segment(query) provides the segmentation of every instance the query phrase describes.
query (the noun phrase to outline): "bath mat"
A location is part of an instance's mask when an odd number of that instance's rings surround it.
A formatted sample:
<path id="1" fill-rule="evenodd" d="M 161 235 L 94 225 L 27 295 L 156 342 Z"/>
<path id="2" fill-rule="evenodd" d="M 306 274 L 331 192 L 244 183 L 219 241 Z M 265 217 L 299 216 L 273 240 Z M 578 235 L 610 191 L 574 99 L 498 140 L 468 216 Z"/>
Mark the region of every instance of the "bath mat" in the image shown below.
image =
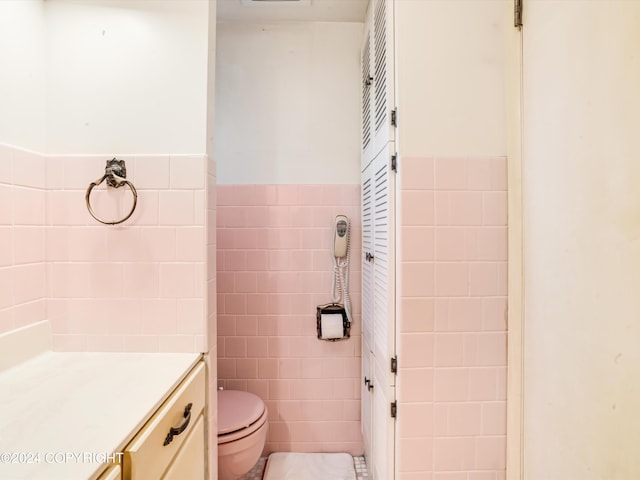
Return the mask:
<path id="1" fill-rule="evenodd" d="M 263 480 L 356 480 L 353 457 L 345 453 L 288 453 L 280 452 L 269 455 Z"/>

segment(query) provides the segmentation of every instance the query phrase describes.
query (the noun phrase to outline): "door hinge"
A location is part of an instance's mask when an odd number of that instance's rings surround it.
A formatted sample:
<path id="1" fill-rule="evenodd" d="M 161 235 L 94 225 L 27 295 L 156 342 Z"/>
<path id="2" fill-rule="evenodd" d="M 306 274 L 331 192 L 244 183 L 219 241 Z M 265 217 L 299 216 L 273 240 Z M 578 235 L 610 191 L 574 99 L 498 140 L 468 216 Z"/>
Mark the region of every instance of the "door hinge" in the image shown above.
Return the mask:
<path id="1" fill-rule="evenodd" d="M 397 374 L 398 368 L 397 359 L 397 355 L 392 357 L 391 358 L 390 367 L 392 373 Z"/>
<path id="2" fill-rule="evenodd" d="M 514 25 L 517 29 L 523 26 L 522 13 L 523 6 L 522 4 L 523 0 L 514 0 Z"/>
<path id="3" fill-rule="evenodd" d="M 397 174 L 397 154 L 393 154 L 391 157 L 391 170 L 396 172 Z"/>
<path id="4" fill-rule="evenodd" d="M 392 126 L 397 127 L 397 108 L 391 111 L 391 124 Z"/>
<path id="5" fill-rule="evenodd" d="M 397 401 L 393 401 L 390 405 L 390 414 L 392 418 L 396 418 L 397 416 Z"/>

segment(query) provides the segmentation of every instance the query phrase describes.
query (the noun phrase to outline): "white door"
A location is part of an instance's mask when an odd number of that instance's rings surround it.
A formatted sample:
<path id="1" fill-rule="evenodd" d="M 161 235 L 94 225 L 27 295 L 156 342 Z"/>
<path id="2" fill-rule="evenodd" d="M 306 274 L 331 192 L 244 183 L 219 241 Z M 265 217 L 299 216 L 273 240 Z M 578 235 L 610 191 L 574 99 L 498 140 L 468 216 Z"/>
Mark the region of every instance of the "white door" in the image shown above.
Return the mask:
<path id="1" fill-rule="evenodd" d="M 395 224 L 394 206 L 395 188 L 395 175 L 391 168 L 391 160 L 393 144 L 388 144 L 384 150 L 375 158 L 372 165 L 373 200 L 373 276 L 372 280 L 373 304 L 373 341 L 372 345 L 375 361 L 384 363 L 385 369 L 378 369 L 385 374 L 379 379 L 388 387 L 395 385 L 395 376 L 391 371 L 389 364 L 391 357 L 395 355 L 395 256 L 394 252 Z"/>
<path id="2" fill-rule="evenodd" d="M 362 325 L 362 361 L 361 416 L 364 453 L 369 466 L 374 462 L 373 449 L 372 404 L 372 371 L 373 351 L 372 347 L 373 339 L 373 263 L 370 256 L 373 251 L 374 196 L 372 172 L 373 167 L 370 163 L 362 174 L 361 189 L 362 246 L 362 313 L 361 317 Z"/>
<path id="3" fill-rule="evenodd" d="M 395 83 L 394 74 L 394 49 L 393 0 L 370 0 L 365 18 L 363 41 L 361 51 L 361 79 L 362 87 L 361 110 L 362 132 L 361 144 L 362 156 L 362 170 L 391 142 L 395 141 L 395 110 L 394 87 Z"/>
<path id="4" fill-rule="evenodd" d="M 395 419 L 391 417 L 391 404 L 395 399 L 395 376 L 391 371 L 390 362 L 395 353 L 395 266 L 394 243 L 395 230 L 394 205 L 395 175 L 391 169 L 391 159 L 393 144 L 389 144 L 372 162 L 372 178 L 374 195 L 373 210 L 373 297 L 373 362 L 372 366 L 373 396 L 373 461 L 371 467 L 373 478 L 379 480 L 388 480 L 394 478 Z"/>
<path id="5" fill-rule="evenodd" d="M 395 419 L 391 417 L 391 405 L 395 400 L 395 377 L 390 368 L 390 362 L 395 353 L 395 316 L 394 195 L 395 175 L 391 169 L 391 157 L 394 148 L 395 128 L 392 118 L 394 103 L 393 0 L 370 0 L 367 12 L 361 57 L 362 91 L 362 181 L 361 185 L 362 205 L 362 365 L 363 372 L 362 397 L 362 430 L 367 463 L 373 480 L 392 480 L 394 476 L 395 458 Z"/>
<path id="6" fill-rule="evenodd" d="M 388 143 L 395 140 L 395 127 L 392 121 L 392 112 L 395 108 L 394 91 L 394 61 L 393 26 L 393 0 L 372 0 L 370 7 L 373 7 L 373 57 L 372 61 L 373 81 L 372 122 L 374 134 L 374 155 L 379 154 Z"/>
<path id="7" fill-rule="evenodd" d="M 390 480 L 394 478 L 394 465 L 395 419 L 391 417 L 391 403 L 395 401 L 395 374 L 391 373 L 390 362 L 395 353 L 395 259 L 394 250 L 395 224 L 394 207 L 395 175 L 391 169 L 391 155 L 393 143 L 382 150 L 363 172 L 362 181 L 362 222 L 363 226 L 362 243 L 362 361 L 363 377 L 362 400 L 362 427 L 367 464 L 373 479 Z"/>
<path id="8" fill-rule="evenodd" d="M 525 0 L 523 35 L 523 87 L 524 341 L 524 402 L 523 468 L 525 480 L 628 480 L 640 478 L 640 262 L 640 1 L 610 0 Z"/>
<path id="9" fill-rule="evenodd" d="M 364 32 L 361 53 L 361 124 L 362 131 L 361 136 L 361 168 L 363 172 L 374 158 L 374 144 L 375 140 L 373 127 L 374 123 L 373 115 L 374 95 L 373 78 L 375 64 L 373 44 L 372 14 L 373 7 L 370 1 L 365 17 Z"/>

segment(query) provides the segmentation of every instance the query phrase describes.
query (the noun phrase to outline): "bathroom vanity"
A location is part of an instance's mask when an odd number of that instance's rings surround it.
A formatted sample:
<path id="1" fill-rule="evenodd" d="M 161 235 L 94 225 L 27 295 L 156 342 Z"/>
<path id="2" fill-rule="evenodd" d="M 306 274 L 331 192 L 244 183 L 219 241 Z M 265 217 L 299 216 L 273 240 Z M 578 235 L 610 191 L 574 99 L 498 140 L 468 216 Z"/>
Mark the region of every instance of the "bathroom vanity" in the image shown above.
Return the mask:
<path id="1" fill-rule="evenodd" d="M 205 470 L 205 439 L 204 435 L 206 394 L 205 365 L 200 354 L 74 353 L 45 352 L 0 372 L 0 478 L 14 480 L 82 480 L 87 479 L 114 480 L 203 479 Z"/>

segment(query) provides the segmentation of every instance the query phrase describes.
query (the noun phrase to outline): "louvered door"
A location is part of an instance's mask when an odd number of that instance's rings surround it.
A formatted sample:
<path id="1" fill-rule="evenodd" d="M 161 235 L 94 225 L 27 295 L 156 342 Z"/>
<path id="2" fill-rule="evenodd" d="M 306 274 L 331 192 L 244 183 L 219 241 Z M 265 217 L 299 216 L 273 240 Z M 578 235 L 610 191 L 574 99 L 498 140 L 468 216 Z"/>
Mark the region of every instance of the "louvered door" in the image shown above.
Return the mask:
<path id="1" fill-rule="evenodd" d="M 362 151 L 361 164 L 362 171 L 370 164 L 374 157 L 374 151 L 373 108 L 374 99 L 373 94 L 373 29 L 372 31 L 373 7 L 370 2 L 365 18 L 365 28 L 361 53 L 361 114 L 362 118 L 361 153 Z"/>
<path id="2" fill-rule="evenodd" d="M 362 96 L 362 255 L 362 410 L 362 430 L 365 453 L 372 480 L 393 480 L 395 464 L 395 420 L 391 415 L 391 405 L 395 400 L 395 374 L 391 373 L 390 362 L 395 353 L 395 258 L 394 254 L 395 222 L 394 214 L 395 176 L 391 169 L 391 157 L 395 148 L 395 127 L 392 123 L 392 111 L 395 105 L 394 94 L 392 28 L 392 0 L 370 0 L 365 23 L 365 32 L 361 54 Z"/>
<path id="3" fill-rule="evenodd" d="M 373 97 L 372 110 L 374 157 L 391 141 L 395 141 L 395 127 L 392 122 L 392 112 L 395 108 L 394 91 L 394 59 L 393 36 L 393 0 L 372 0 L 373 14 Z"/>
<path id="4" fill-rule="evenodd" d="M 372 289 L 373 297 L 373 354 L 377 361 L 384 361 L 386 375 L 378 380 L 389 386 L 395 385 L 395 376 L 391 371 L 388 364 L 391 358 L 395 353 L 395 294 L 394 215 L 394 175 L 391 169 L 391 158 L 393 144 L 389 144 L 373 161 L 372 177 L 373 189 L 373 285 Z"/>
<path id="5" fill-rule="evenodd" d="M 372 381 L 374 386 L 372 411 L 373 421 L 373 451 L 374 463 L 372 461 L 373 479 L 394 479 L 394 456 L 395 422 L 390 413 L 391 404 L 395 399 L 395 374 L 391 373 L 390 362 L 395 353 L 395 269 L 394 238 L 395 234 L 394 203 L 395 179 L 391 167 L 392 144 L 388 144 L 372 162 L 373 204 L 373 343 Z"/>
<path id="6" fill-rule="evenodd" d="M 362 325 L 362 377 L 361 404 L 361 417 L 364 453 L 369 465 L 374 462 L 373 445 L 372 404 L 373 400 L 372 391 L 373 377 L 372 373 L 373 353 L 373 326 L 374 306 L 373 297 L 374 285 L 372 256 L 374 241 L 374 184 L 372 174 L 373 166 L 370 162 L 362 174 L 361 187 L 362 249 L 363 254 L 362 265 L 362 313 L 361 317 Z"/>
<path id="7" fill-rule="evenodd" d="M 394 91 L 393 11 L 393 0 L 370 0 L 365 20 L 365 29 L 361 52 L 362 112 L 362 136 L 361 140 L 362 154 L 362 171 L 366 168 L 373 159 L 390 142 L 395 140 L 395 128 L 392 122 L 392 112 L 395 108 Z"/>
<path id="8" fill-rule="evenodd" d="M 395 377 L 390 368 L 390 362 L 395 353 L 395 267 L 394 244 L 395 231 L 394 206 L 395 176 L 391 169 L 391 155 L 395 144 L 391 143 L 386 146 L 363 172 L 362 181 L 363 262 L 362 273 L 362 319 L 363 341 L 362 345 L 363 381 L 368 378 L 371 388 L 362 389 L 363 436 L 368 465 L 373 479 L 386 480 L 393 479 L 394 457 L 395 422 L 390 413 L 391 404 L 395 399 Z"/>

